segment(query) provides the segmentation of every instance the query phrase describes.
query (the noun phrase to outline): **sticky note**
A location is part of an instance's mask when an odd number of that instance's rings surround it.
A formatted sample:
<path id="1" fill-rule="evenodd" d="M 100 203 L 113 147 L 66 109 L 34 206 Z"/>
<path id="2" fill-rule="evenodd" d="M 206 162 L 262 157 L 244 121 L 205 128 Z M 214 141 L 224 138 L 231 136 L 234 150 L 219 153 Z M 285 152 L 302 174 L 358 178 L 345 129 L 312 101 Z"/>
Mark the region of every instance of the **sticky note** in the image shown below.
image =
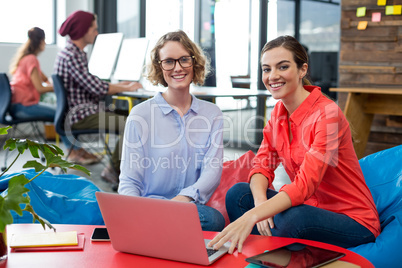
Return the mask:
<path id="1" fill-rule="evenodd" d="M 373 13 L 372 14 L 372 22 L 380 22 L 381 20 L 381 13 L 379 12 L 375 12 Z"/>
<path id="2" fill-rule="evenodd" d="M 378 6 L 385 6 L 386 4 L 386 0 L 378 0 L 377 3 Z"/>
<path id="3" fill-rule="evenodd" d="M 360 30 L 365 30 L 367 28 L 368 22 L 366 21 L 360 21 L 358 24 L 357 29 Z"/>
<path id="4" fill-rule="evenodd" d="M 393 15 L 394 13 L 394 7 L 392 6 L 386 6 L 385 13 L 387 15 Z"/>
<path id="5" fill-rule="evenodd" d="M 396 15 L 401 15 L 402 7 L 402 5 L 394 5 L 394 7 L 393 14 Z"/>
<path id="6" fill-rule="evenodd" d="M 356 16 L 358 17 L 362 17 L 366 15 L 366 7 L 359 7 L 358 9 L 357 7 Z"/>
<path id="7" fill-rule="evenodd" d="M 204 22 L 203 26 L 204 30 L 209 31 L 210 31 L 211 27 L 211 23 L 209 22 Z"/>

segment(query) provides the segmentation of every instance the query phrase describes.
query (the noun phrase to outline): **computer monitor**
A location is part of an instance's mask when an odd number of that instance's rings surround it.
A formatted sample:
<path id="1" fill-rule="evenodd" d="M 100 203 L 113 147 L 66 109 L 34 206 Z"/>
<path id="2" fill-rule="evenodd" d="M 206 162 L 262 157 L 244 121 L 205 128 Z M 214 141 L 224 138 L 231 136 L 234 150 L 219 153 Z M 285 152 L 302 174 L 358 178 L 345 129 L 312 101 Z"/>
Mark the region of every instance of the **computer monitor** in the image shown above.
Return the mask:
<path id="1" fill-rule="evenodd" d="M 121 47 L 115 70 L 113 77 L 114 80 L 125 81 L 139 81 L 142 75 L 146 57 L 148 48 L 149 40 L 145 38 L 131 38 L 129 39 L 124 39 Z"/>
<path id="2" fill-rule="evenodd" d="M 106 80 L 110 80 L 116 64 L 116 62 L 122 42 L 123 38 L 123 33 L 110 33 L 106 34 L 99 34 L 96 39 L 91 53 L 88 65 L 89 71 L 92 74 L 97 76 L 101 79 Z"/>
<path id="3" fill-rule="evenodd" d="M 310 77 L 314 85 L 321 87 L 322 92 L 334 100 L 338 99 L 337 98 L 337 93 L 329 91 L 329 88 L 333 87 L 337 87 L 338 77 L 338 52 L 311 52 L 310 57 Z"/>
<path id="4" fill-rule="evenodd" d="M 310 57 L 310 76 L 313 82 L 329 83 L 333 82 L 331 83 L 337 82 L 338 72 L 338 52 L 311 52 Z"/>

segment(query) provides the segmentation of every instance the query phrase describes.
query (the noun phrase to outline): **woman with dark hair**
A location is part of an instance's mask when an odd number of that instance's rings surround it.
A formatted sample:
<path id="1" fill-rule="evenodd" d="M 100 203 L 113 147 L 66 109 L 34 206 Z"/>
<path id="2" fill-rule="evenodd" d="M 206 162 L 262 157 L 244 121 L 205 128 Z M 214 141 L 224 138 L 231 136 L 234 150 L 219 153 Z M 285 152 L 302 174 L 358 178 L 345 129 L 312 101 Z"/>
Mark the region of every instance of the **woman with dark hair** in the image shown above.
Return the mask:
<path id="1" fill-rule="evenodd" d="M 219 231 L 223 229 L 225 222 L 221 213 L 215 209 L 205 205 L 219 184 L 222 171 L 223 145 L 222 133 L 223 129 L 223 123 L 222 112 L 215 104 L 198 99 L 190 93 L 190 83 L 203 84 L 205 77 L 208 72 L 208 62 L 201 49 L 182 31 L 169 32 L 161 37 L 151 52 L 151 62 L 148 72 L 148 79 L 155 85 L 159 84 L 165 86 L 166 90 L 157 94 L 151 99 L 134 106 L 127 120 L 124 136 L 119 189 L 120 194 L 172 200 L 184 202 L 194 202 L 197 206 L 202 229 L 212 231 Z"/>
<path id="2" fill-rule="evenodd" d="M 10 84 L 12 92 L 12 101 L 10 113 L 14 118 L 27 119 L 42 117 L 48 118 L 49 121 L 53 121 L 55 114 L 55 108 L 40 102 L 40 96 L 45 93 L 53 91 L 53 86 L 49 81 L 45 74 L 41 70 L 39 62 L 37 58 L 38 54 L 45 50 L 45 33 L 41 28 L 35 27 L 28 31 L 28 40 L 19 48 L 10 65 L 10 71 L 12 78 Z M 99 159 L 95 156 L 82 149 L 74 147 L 74 148 L 69 156 L 68 160 L 79 164 L 91 164 L 99 162 Z M 66 136 L 61 136 L 62 141 L 69 150 L 72 145 Z"/>
<path id="3" fill-rule="evenodd" d="M 226 204 L 229 217 L 232 223 L 213 239 L 210 244 L 217 248 L 227 241 L 231 241 L 230 254 L 236 246 L 241 253 L 244 241 L 250 233 L 257 234 L 306 239 L 328 243 L 347 248 L 374 241 L 380 232 L 379 217 L 371 194 L 365 182 L 364 177 L 354 150 L 349 125 L 344 115 L 336 104 L 321 93 L 321 88 L 312 85 L 306 77 L 308 68 L 308 56 L 302 45 L 292 36 L 281 36 L 267 43 L 261 53 L 262 81 L 274 98 L 280 100 L 276 105 L 266 126 L 263 131 L 264 137 L 249 174 L 249 183 L 240 183 L 233 186 L 226 195 Z M 278 192 L 270 189 L 275 176 L 274 171 L 281 162 L 284 167 L 292 183 L 283 186 Z"/>

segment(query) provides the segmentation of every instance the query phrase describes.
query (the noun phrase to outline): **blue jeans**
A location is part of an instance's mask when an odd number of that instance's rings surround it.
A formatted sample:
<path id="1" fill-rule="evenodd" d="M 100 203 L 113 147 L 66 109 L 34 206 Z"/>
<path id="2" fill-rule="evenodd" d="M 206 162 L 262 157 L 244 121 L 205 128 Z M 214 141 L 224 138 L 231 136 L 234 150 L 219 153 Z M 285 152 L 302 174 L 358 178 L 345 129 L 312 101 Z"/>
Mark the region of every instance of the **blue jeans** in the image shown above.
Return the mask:
<path id="1" fill-rule="evenodd" d="M 17 104 L 12 104 L 10 108 L 10 113 L 14 118 L 19 119 L 34 120 L 39 117 L 48 119 L 48 121 L 54 121 L 55 114 L 56 110 L 52 107 L 44 104 L 39 103 L 34 105 L 26 106 L 23 105 L 19 103 L 15 103 Z M 69 149 L 72 145 L 72 144 L 66 136 L 61 136 L 60 134 L 60 137 L 65 146 Z M 74 148 L 77 149 L 77 147 Z"/>
<path id="2" fill-rule="evenodd" d="M 205 205 L 197 204 L 196 204 L 202 229 L 204 231 L 215 231 L 219 232 L 222 231 L 225 226 L 225 221 L 223 215 L 217 210 L 211 207 Z"/>
<path id="3" fill-rule="evenodd" d="M 375 241 L 375 238 L 371 231 L 348 216 L 308 205 L 298 205 L 290 208 L 274 216 L 274 226 L 271 230 L 273 236 L 296 238 L 312 240 L 331 244 L 346 248 L 353 247 L 358 245 Z M 248 183 L 238 183 L 228 190 L 226 197 L 226 206 L 230 222 L 234 221 L 246 212 L 254 207 L 254 199 L 250 187 Z M 275 190 L 267 189 L 267 196 L 268 199 L 277 194 Z M 251 234 L 259 234 L 257 227 L 255 225 Z"/>

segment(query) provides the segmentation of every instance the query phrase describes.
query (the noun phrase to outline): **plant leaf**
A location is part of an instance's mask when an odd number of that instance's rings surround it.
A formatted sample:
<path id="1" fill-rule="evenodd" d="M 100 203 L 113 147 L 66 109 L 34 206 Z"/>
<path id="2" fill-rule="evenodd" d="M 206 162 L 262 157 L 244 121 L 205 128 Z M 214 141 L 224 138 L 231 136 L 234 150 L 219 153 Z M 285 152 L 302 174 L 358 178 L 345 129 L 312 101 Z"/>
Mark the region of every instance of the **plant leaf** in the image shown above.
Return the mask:
<path id="1" fill-rule="evenodd" d="M 8 129 L 13 128 L 10 126 L 6 126 L 8 127 L 1 127 L 0 130 L 0 135 L 7 135 L 8 133 Z"/>
<path id="2" fill-rule="evenodd" d="M 30 140 L 26 140 L 27 145 L 31 154 L 34 158 L 40 158 L 38 151 L 40 146 L 41 145 L 36 142 Z"/>
<path id="3" fill-rule="evenodd" d="M 0 232 L 4 231 L 5 225 L 13 223 L 13 218 L 10 210 L 14 210 L 18 215 L 22 216 L 22 210 L 19 204 L 29 204 L 30 200 L 29 196 L 26 193 L 30 190 L 25 187 L 29 180 L 22 174 L 16 176 L 11 178 L 9 182 L 9 187 L 5 195 L 3 192 L 3 196 L 0 196 Z"/>
<path id="4" fill-rule="evenodd" d="M 74 169 L 75 170 L 80 171 L 88 175 L 89 177 L 91 174 L 91 172 L 89 170 L 82 166 L 75 164 L 71 167 L 70 168 L 70 169 Z"/>
<path id="5" fill-rule="evenodd" d="M 4 149 L 4 150 L 8 148 L 10 152 L 11 151 L 14 150 L 16 147 L 16 140 L 15 138 L 11 138 L 7 140 L 6 141 L 3 147 Z"/>
<path id="6" fill-rule="evenodd" d="M 21 203 L 29 204 L 30 200 L 29 196 L 25 194 L 30 191 L 24 186 L 30 181 L 22 174 L 19 175 L 15 176 L 10 179 L 9 184 L 8 190 L 6 195 L 4 198 L 4 208 L 14 210 L 17 214 L 21 216 L 22 214 L 22 210 L 20 206 Z"/>
<path id="7" fill-rule="evenodd" d="M 69 169 L 74 169 L 82 172 L 88 175 L 90 175 L 90 171 L 84 167 L 69 162 L 61 158 L 61 156 L 52 156 L 49 160 L 48 158 L 48 163 L 49 167 L 57 167 L 61 168 L 65 173 L 69 167 Z"/>
<path id="8" fill-rule="evenodd" d="M 35 170 L 35 172 L 40 172 L 40 171 L 48 168 L 37 161 L 33 160 L 29 160 L 31 161 L 27 161 L 23 166 L 23 168 L 34 168 Z"/>
<path id="9" fill-rule="evenodd" d="M 24 174 L 20 174 L 13 177 L 9 180 L 8 189 L 0 194 L 0 232 L 4 232 L 6 224 L 10 224 L 14 221 L 10 210 L 14 210 L 18 215 L 22 216 L 23 211 L 29 212 L 33 217 L 34 222 L 39 221 L 43 227 L 47 226 L 52 229 L 56 229 L 48 221 L 36 214 L 30 203 L 30 199 L 28 195 L 29 189 L 24 186 L 31 181 Z M 17 149 L 19 153 L 15 160 L 28 149 L 34 158 L 39 158 L 39 151 L 41 151 L 45 157 L 47 162 L 46 165 L 44 165 L 35 160 L 27 161 L 23 168 L 34 168 L 36 172 L 43 172 L 49 167 L 58 167 L 66 171 L 68 168 L 78 170 L 90 176 L 90 171 L 84 167 L 74 164 L 62 159 L 64 152 L 57 145 L 43 143 L 26 139 L 19 139 L 11 138 L 5 141 L 4 149 L 8 149 L 11 151 Z M 6 135 L 11 127 L 0 127 L 0 135 Z M 24 205 L 25 203 L 25 208 L 20 208 Z"/>
<path id="10" fill-rule="evenodd" d="M 56 228 L 48 221 L 40 216 L 34 211 L 33 207 L 29 204 L 27 204 L 23 210 L 29 212 L 33 217 L 33 222 L 34 224 L 36 220 L 37 221 L 42 225 L 43 229 L 45 229 L 45 226 L 49 226 L 47 227 L 56 231 Z"/>
<path id="11" fill-rule="evenodd" d="M 50 150 L 53 154 L 58 155 L 64 155 L 64 153 L 62 149 L 57 146 L 53 144 L 44 144 L 44 146 Z"/>
<path id="12" fill-rule="evenodd" d="M 28 147 L 27 140 L 23 139 L 17 139 L 15 144 L 17 149 L 20 154 L 23 154 Z"/>
<path id="13" fill-rule="evenodd" d="M 12 214 L 11 214 L 9 209 L 5 208 L 5 198 L 2 196 L 0 196 L 0 233 L 4 232 L 5 228 L 6 225 L 11 224 L 13 223 L 13 219 Z"/>

